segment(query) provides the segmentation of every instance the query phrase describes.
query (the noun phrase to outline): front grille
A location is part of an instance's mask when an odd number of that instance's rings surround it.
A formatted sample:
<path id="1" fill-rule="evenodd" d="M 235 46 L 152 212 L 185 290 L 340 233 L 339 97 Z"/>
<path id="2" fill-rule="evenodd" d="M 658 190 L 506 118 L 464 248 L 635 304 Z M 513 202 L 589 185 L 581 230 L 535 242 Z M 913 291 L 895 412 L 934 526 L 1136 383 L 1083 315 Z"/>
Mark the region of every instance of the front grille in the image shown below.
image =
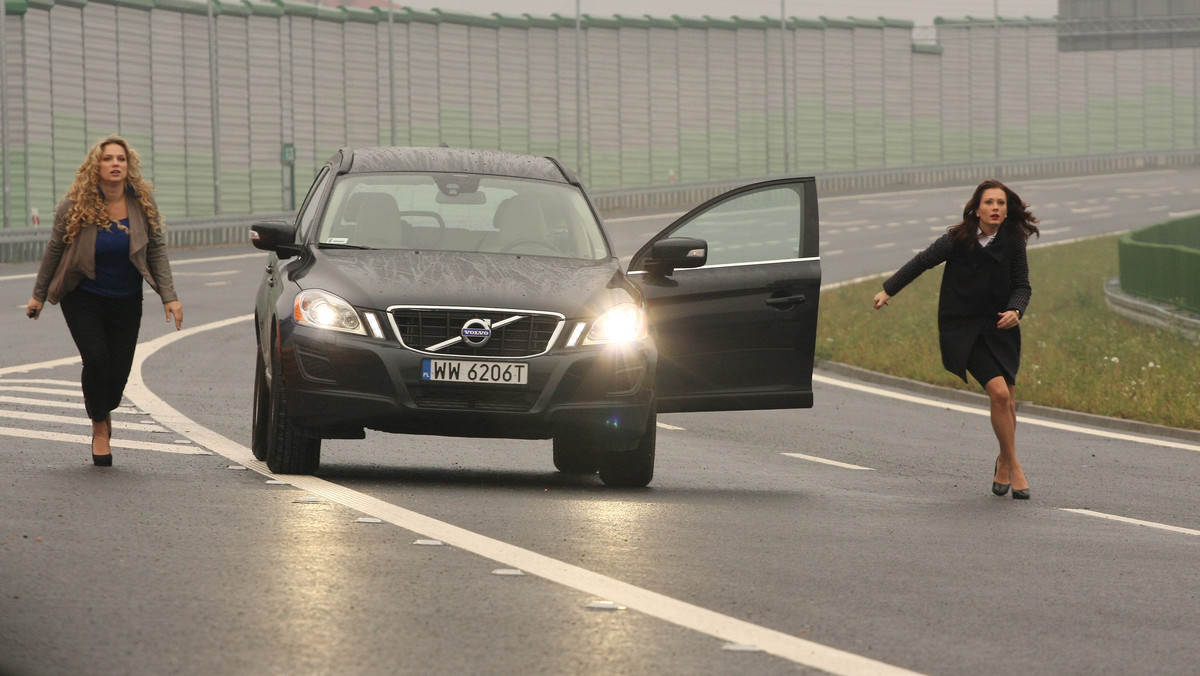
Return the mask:
<path id="1" fill-rule="evenodd" d="M 411 349 L 435 355 L 479 357 L 500 357 L 517 358 L 534 356 L 548 351 L 559 332 L 564 320 L 561 315 L 515 310 L 482 310 L 458 308 L 411 308 L 397 307 L 389 309 L 389 315 L 402 344 Z M 461 339 L 461 330 L 467 322 L 474 319 L 487 320 L 492 326 L 490 339 L 482 346 L 474 346 Z"/>
<path id="2" fill-rule="evenodd" d="M 441 387 L 412 387 L 409 392 L 418 408 L 449 410 L 464 410 L 488 412 L 528 412 L 536 402 L 539 393 L 528 391 L 515 391 L 506 389 L 494 390 L 475 388 Z"/>

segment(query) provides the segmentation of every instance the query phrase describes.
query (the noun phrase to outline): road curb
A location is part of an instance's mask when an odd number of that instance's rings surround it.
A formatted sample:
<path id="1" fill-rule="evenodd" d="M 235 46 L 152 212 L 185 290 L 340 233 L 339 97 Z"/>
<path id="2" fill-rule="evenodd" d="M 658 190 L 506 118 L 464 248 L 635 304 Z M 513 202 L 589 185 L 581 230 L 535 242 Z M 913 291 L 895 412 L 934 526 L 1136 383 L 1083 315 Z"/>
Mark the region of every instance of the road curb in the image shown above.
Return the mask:
<path id="1" fill-rule="evenodd" d="M 1174 305 L 1132 295 L 1127 293 L 1120 287 L 1120 277 L 1114 277 L 1105 284 L 1104 290 L 1106 303 L 1110 310 L 1132 321 L 1173 330 L 1194 342 L 1200 341 L 1200 317 Z"/>
<path id="2" fill-rule="evenodd" d="M 1021 413 L 1045 419 L 1121 432 L 1151 436 L 1196 443 L 1200 443 L 1200 430 L 1191 430 L 1079 412 L 1039 405 L 1026 401 L 1017 401 L 1017 411 Z M 821 360 L 816 363 L 817 370 L 864 382 L 916 393 L 948 401 L 988 407 L 988 399 L 986 395 L 962 391 L 880 373 L 849 365 Z"/>

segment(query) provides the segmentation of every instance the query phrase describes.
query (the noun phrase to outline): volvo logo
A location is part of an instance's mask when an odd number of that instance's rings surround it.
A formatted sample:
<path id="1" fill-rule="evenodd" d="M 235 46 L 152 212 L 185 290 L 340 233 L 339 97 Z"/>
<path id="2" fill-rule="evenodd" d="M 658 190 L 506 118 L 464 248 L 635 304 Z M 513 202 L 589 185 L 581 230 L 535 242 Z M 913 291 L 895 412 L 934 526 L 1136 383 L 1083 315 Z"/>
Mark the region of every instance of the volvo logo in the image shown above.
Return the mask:
<path id="1" fill-rule="evenodd" d="M 486 344 L 492 336 L 491 323 L 489 319 L 476 318 L 466 321 L 459 332 L 464 342 L 474 347 L 480 347 Z"/>

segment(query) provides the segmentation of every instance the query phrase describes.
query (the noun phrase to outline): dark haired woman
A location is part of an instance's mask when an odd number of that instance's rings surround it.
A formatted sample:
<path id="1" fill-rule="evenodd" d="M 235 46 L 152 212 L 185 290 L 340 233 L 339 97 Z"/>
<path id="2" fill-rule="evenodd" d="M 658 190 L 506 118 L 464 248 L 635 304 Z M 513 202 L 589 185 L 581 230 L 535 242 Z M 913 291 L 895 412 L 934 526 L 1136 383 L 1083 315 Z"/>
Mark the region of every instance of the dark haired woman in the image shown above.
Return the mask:
<path id="1" fill-rule="evenodd" d="M 873 297 L 876 310 L 888 305 L 890 299 L 926 270 L 946 262 L 940 293 L 938 320 L 941 353 L 944 367 L 965 381 L 969 371 L 989 395 L 991 423 L 1001 449 L 994 467 L 992 493 L 1003 497 L 1011 486 L 1013 499 L 1029 499 L 1029 485 L 1015 451 L 1016 414 L 1014 389 L 1020 358 L 1021 339 L 1019 325 L 1031 297 L 1026 249 L 1028 237 L 1038 233 L 1037 220 L 1017 194 L 997 180 L 981 182 L 963 211 L 963 219 L 883 283 L 883 290 Z"/>
<path id="2" fill-rule="evenodd" d="M 144 280 L 161 296 L 168 323 L 173 319 L 179 330 L 184 316 L 174 288 L 165 245 L 161 215 L 151 195 L 153 188 L 142 176 L 138 155 L 120 136 L 109 136 L 94 144 L 79 167 L 73 183 L 56 209 L 54 223 L 27 309 L 27 316 L 37 320 L 45 301 L 62 304 L 63 315 L 82 358 L 82 387 L 87 411 L 92 423 L 92 459 L 96 466 L 111 466 L 111 411 L 119 407 L 133 361 L 142 316 L 142 285 Z"/>

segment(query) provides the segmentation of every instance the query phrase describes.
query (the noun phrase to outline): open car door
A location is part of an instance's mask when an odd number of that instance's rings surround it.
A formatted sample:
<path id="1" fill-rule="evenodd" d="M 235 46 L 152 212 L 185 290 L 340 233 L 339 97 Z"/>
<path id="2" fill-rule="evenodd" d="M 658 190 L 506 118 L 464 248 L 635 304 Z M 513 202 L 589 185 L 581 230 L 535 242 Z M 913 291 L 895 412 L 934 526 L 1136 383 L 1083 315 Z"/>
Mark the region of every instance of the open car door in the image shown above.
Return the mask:
<path id="1" fill-rule="evenodd" d="M 813 406 L 812 380 L 821 274 L 818 246 L 819 224 L 815 178 L 779 179 L 747 185 L 721 195 L 690 211 L 656 236 L 632 257 L 629 267 L 630 279 L 641 288 L 647 303 L 651 330 L 659 352 L 655 387 L 658 412 L 803 408 Z M 695 246 L 689 255 L 702 259 L 707 244 L 707 261 L 699 267 L 673 270 L 658 263 L 672 250 Z"/>

